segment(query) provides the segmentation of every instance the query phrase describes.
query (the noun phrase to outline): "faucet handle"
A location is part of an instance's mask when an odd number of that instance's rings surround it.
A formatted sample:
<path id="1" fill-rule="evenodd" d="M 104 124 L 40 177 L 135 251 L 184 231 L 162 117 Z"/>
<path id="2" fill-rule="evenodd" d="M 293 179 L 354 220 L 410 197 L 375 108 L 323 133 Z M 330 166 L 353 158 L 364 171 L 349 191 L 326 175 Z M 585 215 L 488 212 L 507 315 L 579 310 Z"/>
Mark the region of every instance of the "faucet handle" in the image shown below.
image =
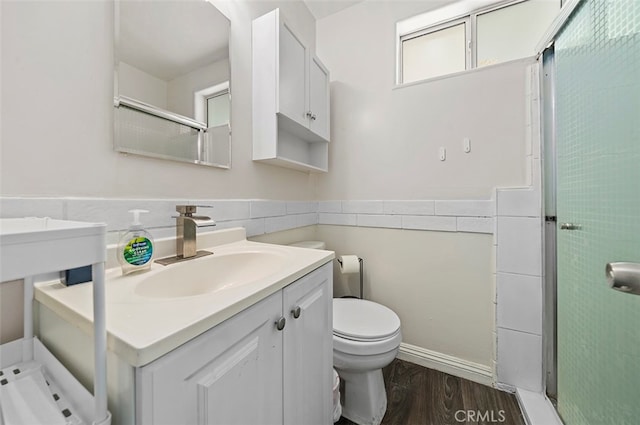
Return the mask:
<path id="1" fill-rule="evenodd" d="M 213 206 L 209 205 L 176 205 L 176 211 L 182 215 L 183 214 L 192 214 L 196 213 L 198 207 L 199 208 L 213 208 Z"/>
<path id="2" fill-rule="evenodd" d="M 196 212 L 197 206 L 193 205 L 176 205 L 176 211 L 182 215 L 183 214 L 192 214 Z"/>

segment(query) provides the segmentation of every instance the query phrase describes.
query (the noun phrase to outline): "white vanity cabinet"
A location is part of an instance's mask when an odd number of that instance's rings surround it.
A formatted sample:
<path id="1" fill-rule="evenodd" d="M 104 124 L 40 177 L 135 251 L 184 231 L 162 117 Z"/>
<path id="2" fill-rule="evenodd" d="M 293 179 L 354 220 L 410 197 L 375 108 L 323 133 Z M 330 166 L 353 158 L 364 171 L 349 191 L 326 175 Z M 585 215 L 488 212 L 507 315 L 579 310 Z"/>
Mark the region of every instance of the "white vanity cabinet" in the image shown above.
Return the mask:
<path id="1" fill-rule="evenodd" d="M 330 134 L 329 71 L 291 29 L 281 16 L 278 8 L 253 21 L 252 29 L 253 121 L 253 159 L 287 167 L 316 172 L 328 170 L 328 145 Z"/>
<path id="2" fill-rule="evenodd" d="M 136 424 L 281 424 L 294 425 L 331 423 L 332 383 L 332 272 L 330 263 L 321 267 L 151 363 L 136 369 Z"/>
<path id="3" fill-rule="evenodd" d="M 283 342 L 284 425 L 318 424 L 333 424 L 332 391 L 333 369 L 332 278 L 331 264 L 327 264 L 317 270 L 317 277 L 309 276 L 283 289 L 283 316 L 287 319 Z"/>

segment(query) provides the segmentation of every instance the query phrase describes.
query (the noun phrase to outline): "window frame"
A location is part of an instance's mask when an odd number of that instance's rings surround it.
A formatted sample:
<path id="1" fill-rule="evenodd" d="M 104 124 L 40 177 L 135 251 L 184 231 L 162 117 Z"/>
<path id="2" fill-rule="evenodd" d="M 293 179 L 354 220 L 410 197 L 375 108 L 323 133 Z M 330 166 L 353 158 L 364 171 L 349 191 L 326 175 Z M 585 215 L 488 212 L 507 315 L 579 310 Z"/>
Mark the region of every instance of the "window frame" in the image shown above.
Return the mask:
<path id="1" fill-rule="evenodd" d="M 208 128 L 213 127 L 209 123 L 209 101 L 210 99 L 222 96 L 229 96 L 229 89 L 228 88 L 209 94 L 204 97 L 205 107 L 205 118 L 206 118 L 204 122 L 206 123 Z M 230 104 L 229 106 L 229 118 L 226 124 L 227 126 L 230 121 Z M 224 123 L 220 125 L 225 125 Z"/>
<path id="2" fill-rule="evenodd" d="M 229 97 L 229 113 L 230 113 L 228 126 L 231 126 L 231 103 L 230 82 L 228 80 L 223 82 L 194 92 L 194 111 L 195 119 L 208 125 L 208 114 L 207 116 L 208 103 L 207 98 L 214 97 L 217 95 L 222 95 L 225 91 Z"/>
<path id="3" fill-rule="evenodd" d="M 466 42 L 466 66 L 463 72 L 471 70 L 478 69 L 477 62 L 478 51 L 477 46 L 477 16 L 525 2 L 534 0 L 463 0 L 401 21 L 396 24 L 396 86 L 403 86 L 457 74 L 455 73 L 445 74 L 405 83 L 403 81 L 403 41 L 453 26 L 463 22 L 469 22 L 465 28 Z M 557 0 L 560 4 L 562 9 L 562 0 Z"/>
<path id="4" fill-rule="evenodd" d="M 410 84 L 417 81 L 424 81 L 422 80 L 418 80 L 407 83 L 403 83 L 404 72 L 403 67 L 404 63 L 403 50 L 403 44 L 404 42 L 443 30 L 455 27 L 461 24 L 465 25 L 464 29 L 465 33 L 465 66 L 464 70 L 472 69 L 472 59 L 469 41 L 471 37 L 471 22 L 469 17 L 461 17 L 461 18 L 449 20 L 449 21 L 434 25 L 409 33 L 400 36 L 399 41 L 399 60 L 398 67 L 400 74 L 398 77 L 398 84 Z M 426 78 L 428 79 L 441 77 L 448 74 L 443 74 L 437 76 Z"/>

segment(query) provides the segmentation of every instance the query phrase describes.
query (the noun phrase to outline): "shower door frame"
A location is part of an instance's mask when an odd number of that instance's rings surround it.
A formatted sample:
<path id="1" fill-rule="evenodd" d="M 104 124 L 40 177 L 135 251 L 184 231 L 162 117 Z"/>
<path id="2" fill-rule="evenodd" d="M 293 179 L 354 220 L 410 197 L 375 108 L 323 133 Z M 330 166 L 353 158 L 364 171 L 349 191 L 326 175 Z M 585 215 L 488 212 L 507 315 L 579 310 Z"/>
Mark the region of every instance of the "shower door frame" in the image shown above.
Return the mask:
<path id="1" fill-rule="evenodd" d="M 557 173 L 556 150 L 555 81 L 555 60 L 553 44 L 542 52 L 540 59 L 542 64 L 540 75 L 541 132 L 542 164 L 542 200 L 544 216 L 543 245 L 544 249 L 543 262 L 544 277 L 543 286 L 543 373 L 545 393 L 554 403 L 557 398 L 557 246 L 557 214 L 556 207 Z"/>
<path id="2" fill-rule="evenodd" d="M 551 25 L 536 48 L 540 62 L 539 85 L 542 166 L 541 173 L 542 204 L 545 217 L 543 236 L 543 269 L 544 273 L 543 292 L 543 373 L 544 392 L 554 403 L 557 398 L 557 263 L 556 182 L 557 169 L 556 154 L 556 127 L 555 104 L 556 97 L 555 76 L 555 59 L 554 46 L 555 38 L 583 0 L 562 0 L 560 13 Z"/>

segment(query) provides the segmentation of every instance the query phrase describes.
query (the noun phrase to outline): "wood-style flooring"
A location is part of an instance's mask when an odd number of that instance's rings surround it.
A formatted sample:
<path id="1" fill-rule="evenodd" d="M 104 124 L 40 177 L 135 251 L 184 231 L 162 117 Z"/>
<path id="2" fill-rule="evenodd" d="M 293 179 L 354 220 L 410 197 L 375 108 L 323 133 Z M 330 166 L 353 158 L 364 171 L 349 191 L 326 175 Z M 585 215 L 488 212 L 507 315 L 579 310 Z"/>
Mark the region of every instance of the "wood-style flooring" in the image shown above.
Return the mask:
<path id="1" fill-rule="evenodd" d="M 387 394 L 388 407 L 381 425 L 488 425 L 492 424 L 515 425 L 525 425 L 522 415 L 515 396 L 490 387 L 400 360 L 395 359 L 383 372 Z M 354 423 L 343 417 L 337 424 L 342 425 L 353 425 Z"/>

